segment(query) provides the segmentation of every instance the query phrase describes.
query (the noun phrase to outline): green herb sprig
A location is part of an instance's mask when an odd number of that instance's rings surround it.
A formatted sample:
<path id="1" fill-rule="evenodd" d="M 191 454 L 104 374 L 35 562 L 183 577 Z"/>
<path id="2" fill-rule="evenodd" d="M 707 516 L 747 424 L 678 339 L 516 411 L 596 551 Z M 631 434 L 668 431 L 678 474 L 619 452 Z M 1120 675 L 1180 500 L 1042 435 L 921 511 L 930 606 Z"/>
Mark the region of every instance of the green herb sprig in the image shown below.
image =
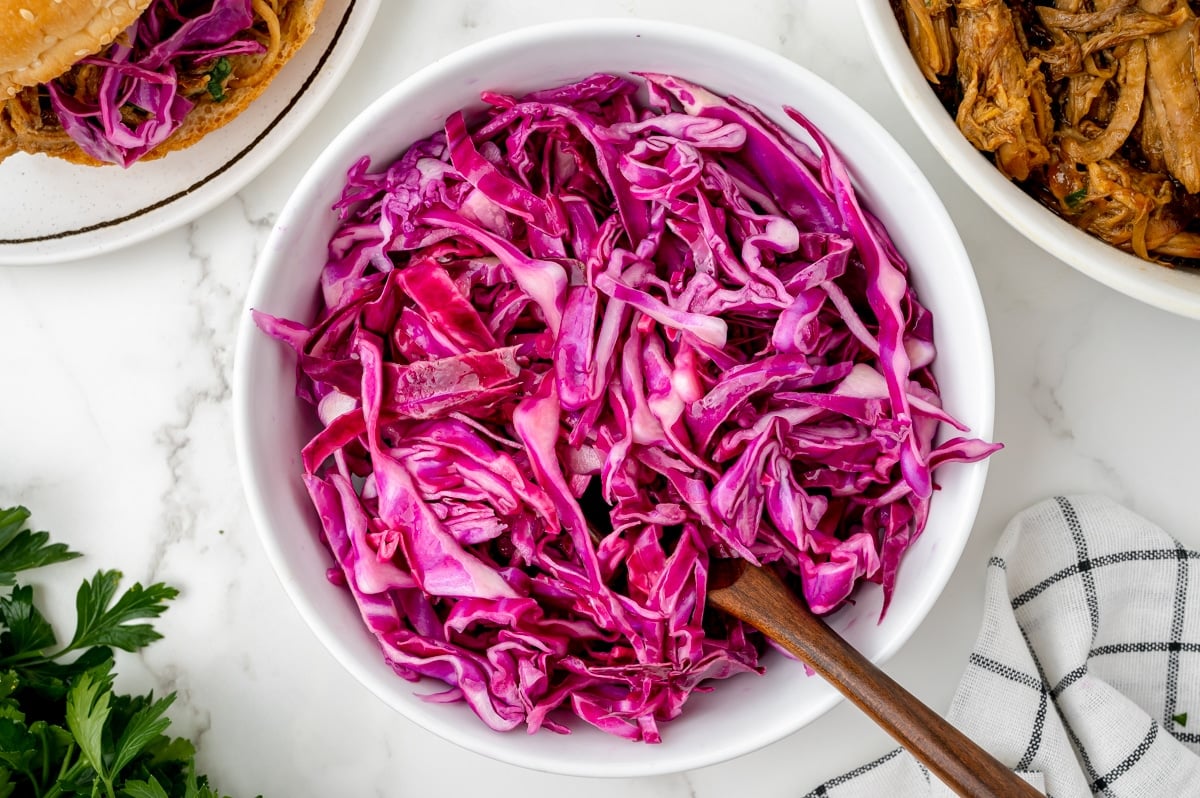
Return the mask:
<path id="1" fill-rule="evenodd" d="M 226 99 L 225 88 L 225 82 L 232 72 L 232 66 L 228 58 L 223 56 L 216 60 L 212 68 L 208 73 L 208 79 L 207 88 L 213 101 L 220 103 Z"/>
<path id="2" fill-rule="evenodd" d="M 1088 188 L 1084 187 L 1070 193 L 1066 195 L 1064 199 L 1069 208 L 1076 211 L 1088 196 Z"/>
<path id="3" fill-rule="evenodd" d="M 62 544 L 49 542 L 49 534 L 26 528 L 29 512 L 23 507 L 0 509 L 0 796 L 123 798 L 224 798 L 195 773 L 195 747 L 186 739 L 169 737 L 167 711 L 175 699 L 174 692 L 162 698 L 118 694 L 113 688 L 114 670 L 113 648 L 133 652 L 162 637 L 145 621 L 159 616 L 178 591 L 163 584 L 134 585 L 118 595 L 121 573 L 103 570 L 81 584 L 76 595 L 76 622 L 73 636 L 61 646 L 52 627 L 36 605 L 33 587 L 19 585 L 15 576 L 21 571 L 62 562 L 81 555 Z"/>

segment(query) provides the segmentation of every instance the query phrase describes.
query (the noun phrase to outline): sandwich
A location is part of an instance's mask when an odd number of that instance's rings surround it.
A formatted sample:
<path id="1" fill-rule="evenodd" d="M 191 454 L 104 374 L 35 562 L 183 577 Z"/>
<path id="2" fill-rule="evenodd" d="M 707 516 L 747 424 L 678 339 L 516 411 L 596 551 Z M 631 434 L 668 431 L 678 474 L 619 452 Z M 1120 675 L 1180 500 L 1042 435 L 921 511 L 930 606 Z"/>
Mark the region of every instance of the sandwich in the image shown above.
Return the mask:
<path id="1" fill-rule="evenodd" d="M 0 160 L 17 152 L 48 155 L 80 164 L 129 166 L 140 160 L 154 159 L 189 146 L 233 119 L 257 97 L 312 34 L 323 0 L 0 0 Z"/>

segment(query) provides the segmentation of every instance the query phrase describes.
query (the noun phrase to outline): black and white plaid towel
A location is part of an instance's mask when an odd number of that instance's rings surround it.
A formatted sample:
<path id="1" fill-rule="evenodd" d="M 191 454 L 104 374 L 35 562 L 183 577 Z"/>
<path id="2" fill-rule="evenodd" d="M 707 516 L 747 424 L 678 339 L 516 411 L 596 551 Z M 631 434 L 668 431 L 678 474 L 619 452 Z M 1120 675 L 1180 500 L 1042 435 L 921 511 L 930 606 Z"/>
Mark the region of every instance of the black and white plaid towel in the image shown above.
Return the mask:
<path id="1" fill-rule="evenodd" d="M 988 566 L 984 623 L 948 715 L 954 724 L 1053 798 L 1104 796 L 1111 798 L 1200 796 L 1200 552 L 1187 550 L 1162 530 L 1104 497 L 1082 496 L 1047 500 L 1019 514 L 1005 531 Z M 952 795 L 907 754 L 898 750 L 818 787 L 808 797 L 861 798 Z"/>

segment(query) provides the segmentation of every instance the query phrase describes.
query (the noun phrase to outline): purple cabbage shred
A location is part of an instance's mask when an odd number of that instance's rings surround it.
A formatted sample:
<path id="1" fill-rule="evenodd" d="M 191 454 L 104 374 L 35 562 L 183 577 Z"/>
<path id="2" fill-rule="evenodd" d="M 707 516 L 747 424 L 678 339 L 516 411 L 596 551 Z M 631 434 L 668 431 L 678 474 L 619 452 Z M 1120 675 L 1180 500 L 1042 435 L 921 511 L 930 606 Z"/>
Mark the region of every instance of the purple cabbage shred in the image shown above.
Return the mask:
<path id="1" fill-rule="evenodd" d="M 251 0 L 206 0 L 190 4 L 186 16 L 180 9 L 180 0 L 153 0 L 148 9 L 103 52 L 80 60 L 75 80 L 98 86 L 94 97 L 90 91 L 73 91 L 63 77 L 46 83 L 51 106 L 65 132 L 89 155 L 98 160 L 128 167 L 176 132 L 195 104 L 181 93 L 180 76 L 210 69 L 222 57 L 263 52 L 266 48 L 253 38 L 237 38 L 255 22 Z"/>
<path id="2" fill-rule="evenodd" d="M 470 120 L 461 113 L 382 170 L 362 159 L 349 173 L 321 282 L 321 311 L 311 326 L 254 312 L 260 328 L 297 351 L 300 397 L 312 405 L 324 428 L 304 450 L 304 478 L 337 565 L 332 580 L 349 589 L 390 665 L 404 678 L 430 677 L 448 686 L 430 700 L 466 702 L 491 728 L 566 731 L 571 714 L 620 738 L 658 743 L 660 723 L 679 716 L 690 694 L 714 680 L 761 670 L 762 638 L 749 627 L 705 609 L 706 578 L 713 557 L 739 557 L 778 570 L 820 615 L 843 606 L 861 582 L 880 583 L 887 606 L 904 552 L 922 532 L 936 488 L 933 469 L 984 458 L 1000 447 L 968 437 L 935 440 L 942 424 L 967 431 L 942 409 L 933 372 L 933 321 L 908 282 L 906 264 L 859 201 L 839 154 L 800 113 L 787 109 L 817 146 L 795 141 L 756 109 L 669 75 L 644 74 L 652 103 L 639 106 L 634 81 L 606 74 L 520 98 L 487 93 L 488 111 Z"/>

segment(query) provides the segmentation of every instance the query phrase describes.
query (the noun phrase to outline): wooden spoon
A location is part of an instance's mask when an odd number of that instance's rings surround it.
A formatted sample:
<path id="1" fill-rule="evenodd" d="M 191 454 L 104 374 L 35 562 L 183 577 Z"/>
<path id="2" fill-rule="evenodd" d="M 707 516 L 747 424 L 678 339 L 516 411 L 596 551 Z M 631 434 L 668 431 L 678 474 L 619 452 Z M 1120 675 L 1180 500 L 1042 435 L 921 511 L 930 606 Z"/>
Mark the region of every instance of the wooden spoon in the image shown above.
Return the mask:
<path id="1" fill-rule="evenodd" d="M 884 673 L 809 610 L 772 571 L 749 565 L 742 560 L 715 560 L 711 569 L 707 604 L 753 626 L 799 658 L 869 716 L 958 795 L 973 798 L 1038 798 L 1043 795 Z"/>

